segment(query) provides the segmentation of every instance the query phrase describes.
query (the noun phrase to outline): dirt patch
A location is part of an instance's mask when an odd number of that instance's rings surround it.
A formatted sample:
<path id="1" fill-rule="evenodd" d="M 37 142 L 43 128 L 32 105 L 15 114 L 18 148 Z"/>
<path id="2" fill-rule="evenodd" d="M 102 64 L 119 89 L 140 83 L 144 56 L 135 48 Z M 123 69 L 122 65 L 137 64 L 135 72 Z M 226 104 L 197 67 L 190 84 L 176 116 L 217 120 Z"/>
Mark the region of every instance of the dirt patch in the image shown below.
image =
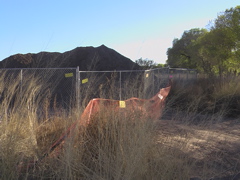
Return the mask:
<path id="1" fill-rule="evenodd" d="M 179 150 L 189 158 L 193 163 L 191 170 L 192 177 L 196 177 L 199 179 L 210 179 L 215 180 L 240 179 L 240 119 L 232 119 L 222 120 L 219 122 L 208 122 L 200 123 L 196 124 L 186 123 L 186 121 L 175 120 L 166 120 L 164 119 L 157 122 L 158 143 L 163 144 L 172 148 L 175 148 Z"/>

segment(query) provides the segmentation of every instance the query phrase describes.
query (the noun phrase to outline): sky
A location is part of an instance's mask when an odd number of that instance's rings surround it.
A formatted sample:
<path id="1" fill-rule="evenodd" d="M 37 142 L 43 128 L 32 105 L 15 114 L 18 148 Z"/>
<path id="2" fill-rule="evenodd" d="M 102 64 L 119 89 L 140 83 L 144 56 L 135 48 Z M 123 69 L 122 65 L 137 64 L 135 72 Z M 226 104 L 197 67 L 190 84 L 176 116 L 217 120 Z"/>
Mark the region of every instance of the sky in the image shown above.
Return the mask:
<path id="1" fill-rule="evenodd" d="M 152 60 L 158 63 L 164 64 L 167 58 L 166 50 L 172 46 L 172 41 L 176 38 L 181 38 L 184 31 L 196 28 L 207 28 L 210 22 L 214 21 L 220 12 L 224 12 L 226 9 L 233 8 L 240 4 L 239 0 L 167 0 L 123 0 L 119 1 L 109 0 L 20 0 L 0 0 L 0 61 L 12 55 L 19 53 L 23 54 L 30 53 L 37 53 L 42 51 L 55 52 L 63 52 L 71 50 L 77 47 L 83 47 L 90 46 L 97 47 L 103 44 L 108 47 L 115 50 L 126 57 L 134 61 L 141 58 Z"/>

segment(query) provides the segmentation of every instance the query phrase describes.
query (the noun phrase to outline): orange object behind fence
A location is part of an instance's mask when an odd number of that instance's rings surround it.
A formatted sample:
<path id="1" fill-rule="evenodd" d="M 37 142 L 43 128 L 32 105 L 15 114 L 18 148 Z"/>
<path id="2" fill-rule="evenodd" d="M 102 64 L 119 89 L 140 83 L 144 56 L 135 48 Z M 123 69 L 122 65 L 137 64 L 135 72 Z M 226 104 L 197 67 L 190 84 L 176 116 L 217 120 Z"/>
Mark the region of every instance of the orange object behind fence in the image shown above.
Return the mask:
<path id="1" fill-rule="evenodd" d="M 105 99 L 97 98 L 93 99 L 89 102 L 82 115 L 79 121 L 80 125 L 87 126 L 90 122 L 91 124 L 91 119 L 93 116 L 101 111 L 107 112 L 112 111 L 115 113 L 119 112 L 127 116 L 136 112 L 136 111 L 141 112 L 148 118 L 155 119 L 159 119 L 161 116 L 162 112 L 165 102 L 165 100 L 169 93 L 171 87 L 170 86 L 165 88 L 160 89 L 160 90 L 156 95 L 149 99 L 142 99 L 136 98 L 134 97 L 123 101 L 117 100 Z"/>
<path id="2" fill-rule="evenodd" d="M 136 98 L 134 97 L 123 101 L 117 100 L 105 99 L 97 98 L 90 100 L 90 101 L 83 112 L 79 120 L 72 124 L 68 129 L 51 147 L 49 151 L 45 156 L 53 152 L 56 147 L 59 151 L 59 145 L 61 145 L 61 148 L 64 142 L 67 137 L 71 136 L 71 135 L 76 127 L 82 127 L 82 126 L 86 127 L 91 123 L 91 119 L 95 117 L 101 113 L 121 113 L 121 115 L 126 117 L 131 116 L 135 113 L 137 113 L 141 112 L 141 113 L 146 119 L 149 118 L 155 120 L 159 119 L 161 117 L 162 113 L 165 103 L 166 98 L 168 95 L 170 91 L 171 87 L 171 85 L 167 87 L 160 89 L 160 90 L 156 95 L 149 99 L 142 99 Z"/>
<path id="3" fill-rule="evenodd" d="M 74 134 L 77 127 L 87 127 L 91 123 L 91 119 L 99 115 L 99 113 L 120 113 L 121 116 L 129 117 L 130 120 L 133 114 L 140 113 L 147 120 L 149 119 L 156 120 L 160 118 L 164 107 L 166 98 L 170 91 L 172 85 L 161 89 L 156 95 L 149 99 L 140 99 L 134 97 L 123 101 L 117 100 L 106 99 L 96 98 L 91 100 L 86 107 L 81 116 L 79 120 L 72 124 L 62 136 L 50 147 L 49 151 L 40 158 L 38 162 L 34 162 L 29 164 L 29 166 L 34 166 L 46 157 L 50 155 L 50 156 L 54 156 L 58 155 L 61 151 L 65 141 Z"/>

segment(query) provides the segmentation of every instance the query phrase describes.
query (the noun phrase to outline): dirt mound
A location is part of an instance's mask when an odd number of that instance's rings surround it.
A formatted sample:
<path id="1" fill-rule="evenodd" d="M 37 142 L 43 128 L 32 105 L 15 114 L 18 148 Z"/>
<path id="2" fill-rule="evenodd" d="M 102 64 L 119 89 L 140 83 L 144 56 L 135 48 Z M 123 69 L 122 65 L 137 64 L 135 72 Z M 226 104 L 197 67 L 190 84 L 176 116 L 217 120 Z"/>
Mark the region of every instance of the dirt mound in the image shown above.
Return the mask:
<path id="1" fill-rule="evenodd" d="M 67 51 L 63 53 L 53 52 L 42 52 L 35 54 L 31 53 L 25 54 L 19 54 L 13 55 L 5 59 L 0 62 L 0 68 L 56 68 L 75 67 L 79 66 L 80 71 L 94 71 L 99 70 L 97 71 L 118 70 L 128 70 L 139 69 L 138 65 L 129 59 L 120 54 L 114 50 L 107 47 L 103 45 L 95 48 L 93 47 L 78 47 L 70 51 Z"/>

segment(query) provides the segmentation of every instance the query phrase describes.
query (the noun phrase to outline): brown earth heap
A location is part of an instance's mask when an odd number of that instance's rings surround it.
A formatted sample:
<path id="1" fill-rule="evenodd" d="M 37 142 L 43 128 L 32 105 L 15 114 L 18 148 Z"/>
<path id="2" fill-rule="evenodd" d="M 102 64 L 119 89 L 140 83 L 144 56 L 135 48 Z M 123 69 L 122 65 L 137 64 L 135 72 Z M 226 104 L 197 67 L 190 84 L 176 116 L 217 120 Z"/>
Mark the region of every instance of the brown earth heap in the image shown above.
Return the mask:
<path id="1" fill-rule="evenodd" d="M 94 71 L 99 70 L 97 71 L 118 70 L 128 70 L 139 69 L 139 66 L 128 58 L 125 57 L 114 50 L 107 47 L 103 45 L 95 48 L 93 47 L 78 47 L 70 51 L 67 51 L 63 53 L 53 52 L 41 52 L 36 54 L 32 53 L 24 54 L 19 54 L 13 55 L 5 59 L 0 62 L 0 68 L 58 68 L 75 67 L 79 66 L 80 71 Z"/>

